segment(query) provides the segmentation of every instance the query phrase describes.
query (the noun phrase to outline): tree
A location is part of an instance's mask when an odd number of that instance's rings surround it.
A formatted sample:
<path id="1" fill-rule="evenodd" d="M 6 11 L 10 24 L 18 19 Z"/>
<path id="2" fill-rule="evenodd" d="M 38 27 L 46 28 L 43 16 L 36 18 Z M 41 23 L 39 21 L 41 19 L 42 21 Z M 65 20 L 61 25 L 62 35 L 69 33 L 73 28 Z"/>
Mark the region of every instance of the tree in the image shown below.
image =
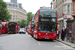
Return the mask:
<path id="1" fill-rule="evenodd" d="M 17 21 L 18 24 L 19 22 L 19 26 L 22 27 L 27 27 L 29 22 L 30 22 L 32 17 L 34 14 L 31 13 L 33 12 L 28 12 L 27 15 L 28 16 L 26 21 L 25 19 L 24 21 L 24 19 L 20 21 Z"/>
<path id="2" fill-rule="evenodd" d="M 27 28 L 28 24 L 27 26 L 28 20 L 26 20 L 25 25 Z"/>
<path id="3" fill-rule="evenodd" d="M 27 21 L 23 19 L 22 21 L 21 19 L 21 27 L 25 27 L 25 22 Z"/>
<path id="4" fill-rule="evenodd" d="M 17 21 L 18 24 L 19 22 L 19 26 L 22 27 L 26 27 L 26 22 L 27 24 L 26 20 L 22 19 L 21 21 Z"/>
<path id="5" fill-rule="evenodd" d="M 27 26 L 29 22 L 30 20 L 31 22 L 31 19 L 34 14 L 31 13 L 33 12 L 28 12 L 27 15 L 28 16 L 27 19 Z"/>
<path id="6" fill-rule="evenodd" d="M 9 21 L 11 18 L 11 14 L 9 14 L 7 7 L 6 1 L 5 3 L 3 0 L 0 0 L 0 20 L 5 21 Z"/>

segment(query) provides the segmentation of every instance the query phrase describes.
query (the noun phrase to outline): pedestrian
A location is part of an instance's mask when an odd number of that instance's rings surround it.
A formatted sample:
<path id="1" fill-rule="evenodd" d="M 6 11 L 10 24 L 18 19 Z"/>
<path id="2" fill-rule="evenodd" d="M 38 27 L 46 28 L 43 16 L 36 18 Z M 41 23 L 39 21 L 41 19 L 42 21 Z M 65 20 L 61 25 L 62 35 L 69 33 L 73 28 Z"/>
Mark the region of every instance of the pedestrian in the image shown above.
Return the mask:
<path id="1" fill-rule="evenodd" d="M 62 41 L 64 41 L 65 35 L 64 29 L 62 29 L 61 36 Z"/>
<path id="2" fill-rule="evenodd" d="M 57 29 L 57 39 L 59 39 L 59 31 Z"/>
<path id="3" fill-rule="evenodd" d="M 69 28 L 67 26 L 66 33 L 66 40 L 69 41 Z"/>
<path id="4" fill-rule="evenodd" d="M 59 34 L 61 34 L 61 30 L 59 30 Z"/>
<path id="5" fill-rule="evenodd" d="M 67 28 L 65 28 L 64 33 L 65 40 L 67 37 L 66 36 L 67 32 Z"/>
<path id="6" fill-rule="evenodd" d="M 61 28 L 59 31 L 59 40 L 61 36 Z"/>

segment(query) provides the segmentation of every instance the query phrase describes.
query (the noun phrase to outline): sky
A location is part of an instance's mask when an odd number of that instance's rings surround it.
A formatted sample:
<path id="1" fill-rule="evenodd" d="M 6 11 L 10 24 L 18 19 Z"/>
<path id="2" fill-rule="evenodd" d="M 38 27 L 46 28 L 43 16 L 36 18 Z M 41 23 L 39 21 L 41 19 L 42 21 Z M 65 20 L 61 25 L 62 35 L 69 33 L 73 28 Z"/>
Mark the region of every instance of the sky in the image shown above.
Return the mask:
<path id="1" fill-rule="evenodd" d="M 23 9 L 24 9 L 28 12 L 33 12 L 31 13 L 35 14 L 39 8 L 43 6 L 50 7 L 50 2 L 51 4 L 52 0 L 16 0 L 19 2 L 17 3 L 22 3 L 22 5 Z M 6 2 L 10 2 L 10 0 L 3 0 Z"/>

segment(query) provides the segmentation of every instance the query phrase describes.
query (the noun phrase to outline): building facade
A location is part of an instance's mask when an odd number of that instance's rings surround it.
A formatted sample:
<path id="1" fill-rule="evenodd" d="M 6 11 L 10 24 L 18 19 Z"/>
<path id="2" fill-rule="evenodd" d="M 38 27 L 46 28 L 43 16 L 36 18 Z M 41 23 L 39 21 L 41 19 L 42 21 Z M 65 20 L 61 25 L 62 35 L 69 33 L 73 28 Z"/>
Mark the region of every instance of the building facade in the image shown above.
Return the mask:
<path id="1" fill-rule="evenodd" d="M 17 4 L 17 0 L 11 0 L 11 3 L 13 3 Z"/>
<path id="2" fill-rule="evenodd" d="M 27 20 L 27 13 L 26 10 L 25 10 L 22 8 L 22 4 L 20 3 L 21 4 L 17 3 L 17 0 L 11 0 L 11 2 L 6 2 L 7 3 L 7 7 L 9 12 L 12 15 L 12 18 L 10 19 L 10 21 L 14 21 L 14 22 L 21 21 L 23 19 Z M 16 3 L 14 3 L 16 1 Z M 17 4 L 16 3 L 17 3 Z"/>
<path id="3" fill-rule="evenodd" d="M 58 13 L 58 24 L 61 26 L 57 28 L 60 30 L 64 28 L 66 28 L 66 23 L 67 25 L 66 21 L 69 19 L 73 19 L 71 15 L 72 15 L 72 9 L 73 11 L 72 4 L 72 0 L 53 0 L 52 3 L 52 9 L 56 9 Z"/>

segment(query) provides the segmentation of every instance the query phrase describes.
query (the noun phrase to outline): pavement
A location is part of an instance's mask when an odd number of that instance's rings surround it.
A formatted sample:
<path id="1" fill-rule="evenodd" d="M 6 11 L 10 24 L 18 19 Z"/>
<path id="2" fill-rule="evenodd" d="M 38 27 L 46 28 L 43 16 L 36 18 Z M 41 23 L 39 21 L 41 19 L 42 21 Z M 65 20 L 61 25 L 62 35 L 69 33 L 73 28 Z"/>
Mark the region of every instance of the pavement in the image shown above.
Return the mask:
<path id="1" fill-rule="evenodd" d="M 75 44 L 67 41 L 66 40 L 62 41 L 61 39 L 57 39 L 57 41 L 58 41 L 71 47 L 75 49 Z"/>

